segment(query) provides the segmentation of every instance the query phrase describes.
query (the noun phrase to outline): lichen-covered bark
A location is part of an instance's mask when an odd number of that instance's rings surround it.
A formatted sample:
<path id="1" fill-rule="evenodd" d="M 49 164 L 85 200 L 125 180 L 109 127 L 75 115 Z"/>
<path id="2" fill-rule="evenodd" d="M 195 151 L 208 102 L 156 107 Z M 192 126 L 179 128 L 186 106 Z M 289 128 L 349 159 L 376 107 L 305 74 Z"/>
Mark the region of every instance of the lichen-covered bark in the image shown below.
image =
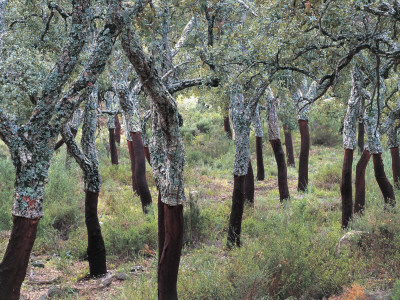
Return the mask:
<path id="1" fill-rule="evenodd" d="M 264 134 L 262 126 L 262 124 L 260 116 L 260 105 L 257 105 L 254 113 L 253 120 L 253 125 L 254 129 L 255 137 L 260 137 L 262 138 Z"/>
<path id="2" fill-rule="evenodd" d="M 6 8 L 8 1 L 9 0 L 0 0 L 0 49 L 3 49 L 3 35 L 5 34 L 6 30 L 5 16 Z M 2 56 L 0 52 L 0 54 L 0 59 Z"/>
<path id="3" fill-rule="evenodd" d="M 268 90 L 267 96 L 268 118 L 268 137 L 270 141 L 273 140 L 280 140 L 280 136 L 279 127 L 278 117 L 276 109 L 276 104 L 275 106 L 276 99 L 273 94 L 271 89 Z"/>

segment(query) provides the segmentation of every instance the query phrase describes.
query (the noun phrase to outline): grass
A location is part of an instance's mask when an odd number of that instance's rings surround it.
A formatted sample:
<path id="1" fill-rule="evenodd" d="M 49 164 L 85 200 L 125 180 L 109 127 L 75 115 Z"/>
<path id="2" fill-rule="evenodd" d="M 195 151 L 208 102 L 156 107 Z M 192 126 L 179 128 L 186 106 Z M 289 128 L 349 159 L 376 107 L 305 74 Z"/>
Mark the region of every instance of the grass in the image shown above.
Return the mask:
<path id="1" fill-rule="evenodd" d="M 283 205 L 279 202 L 276 165 L 270 145 L 265 141 L 263 146 L 266 181 L 255 182 L 256 195 L 254 208 L 245 206 L 242 228 L 242 248 L 229 251 L 225 248 L 233 182 L 232 173 L 234 146 L 222 131 L 222 118 L 214 113 L 196 110 L 196 106 L 182 109 L 185 122 L 184 133 L 187 163 L 185 171 L 185 187 L 188 201 L 185 205 L 184 216 L 185 227 L 184 244 L 178 283 L 178 293 L 181 299 L 319 299 L 323 297 L 335 299 L 360 299 L 371 292 L 389 291 L 395 299 L 400 299 L 400 212 L 398 206 L 393 209 L 384 207 L 382 196 L 375 180 L 371 162 L 366 170 L 366 214 L 354 218 L 350 230 L 363 231 L 364 235 L 337 252 L 338 241 L 346 232 L 341 229 L 340 193 L 339 189 L 343 151 L 339 146 L 312 145 L 310 154 L 309 185 L 307 193 L 297 193 L 297 169 L 288 167 L 288 175 L 291 200 Z M 45 216 L 41 221 L 33 254 L 45 256 L 49 261 L 45 265 L 63 273 L 62 285 L 69 291 L 62 299 L 157 299 L 157 263 L 157 207 L 150 216 L 143 216 L 139 199 L 132 191 L 128 151 L 124 141 L 119 148 L 121 164 L 112 167 L 103 145 L 106 138 L 104 130 L 99 137 L 100 168 L 103 180 L 99 203 L 99 216 L 108 254 L 108 268 L 114 272 L 120 271 L 127 272 L 133 267 L 140 265 L 144 271 L 134 273 L 127 282 L 112 287 L 109 294 L 81 294 L 74 290 L 77 280 L 87 274 L 86 251 L 86 234 L 83 211 L 83 184 L 80 171 L 74 162 L 65 168 L 65 149 L 58 150 L 52 162 L 45 200 Z M 0 255 L 4 253 L 11 222 L 9 213 L 12 203 L 13 169 L 10 159 L 3 154 L 0 158 Z M 147 176 L 153 200 L 157 200 L 157 193 L 150 169 L 147 164 Z M 388 178 L 392 180 L 390 153 L 386 151 L 383 156 Z M 297 167 L 300 144 L 299 133 L 293 132 L 294 145 Z M 252 138 L 253 167 L 256 168 L 253 135 Z M 25 285 L 22 293 L 32 293 L 31 286 Z M 353 166 L 353 177 L 359 156 L 355 155 Z M 0 144 L 1 153 L 6 153 L 4 145 Z M 189 125 L 191 117 L 198 121 Z"/>

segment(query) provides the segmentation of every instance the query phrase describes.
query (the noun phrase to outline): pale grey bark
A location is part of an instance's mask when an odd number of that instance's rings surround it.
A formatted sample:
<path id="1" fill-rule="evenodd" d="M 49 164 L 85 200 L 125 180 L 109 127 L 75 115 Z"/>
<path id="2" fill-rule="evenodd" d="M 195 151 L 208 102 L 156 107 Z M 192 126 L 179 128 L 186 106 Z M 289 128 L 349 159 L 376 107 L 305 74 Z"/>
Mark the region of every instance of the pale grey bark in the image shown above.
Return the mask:
<path id="1" fill-rule="evenodd" d="M 266 93 L 266 97 L 268 110 L 268 136 L 269 140 L 280 140 L 280 136 L 279 125 L 278 117 L 276 107 L 277 98 L 275 98 L 271 89 L 268 89 Z"/>
<path id="2" fill-rule="evenodd" d="M 307 81 L 306 80 L 292 97 L 293 100 L 296 108 L 298 121 L 299 120 L 304 120 L 308 121 L 309 117 L 310 108 L 311 102 L 316 96 L 317 90 L 317 82 L 313 81 L 309 86 Z"/>
<path id="3" fill-rule="evenodd" d="M 118 103 L 116 98 L 113 92 L 106 92 L 104 96 L 105 100 L 106 107 L 107 111 L 111 112 L 111 113 L 106 115 L 107 124 L 107 128 L 110 129 L 115 129 L 115 116 L 118 110 Z"/>
<path id="4" fill-rule="evenodd" d="M 257 137 L 263 137 L 264 133 L 263 131 L 262 124 L 260 116 L 260 105 L 257 105 L 254 114 L 253 121 L 253 125 L 256 138 Z"/>
<path id="5" fill-rule="evenodd" d="M 395 126 L 391 126 L 387 132 L 387 144 L 389 149 L 392 148 L 399 147 L 398 132 L 397 128 Z"/>
<path id="6" fill-rule="evenodd" d="M 0 0 L 0 58 L 2 57 L 3 43 L 3 37 L 6 31 L 6 27 L 5 16 L 6 8 L 8 0 Z"/>

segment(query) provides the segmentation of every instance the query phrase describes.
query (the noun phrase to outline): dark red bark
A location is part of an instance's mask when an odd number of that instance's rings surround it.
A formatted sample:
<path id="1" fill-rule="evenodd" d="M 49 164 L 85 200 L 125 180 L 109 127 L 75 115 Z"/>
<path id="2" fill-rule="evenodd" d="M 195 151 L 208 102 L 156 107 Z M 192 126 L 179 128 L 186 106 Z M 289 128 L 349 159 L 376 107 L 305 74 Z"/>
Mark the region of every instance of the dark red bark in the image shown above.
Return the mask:
<path id="1" fill-rule="evenodd" d="M 146 170 L 144 150 L 140 132 L 131 132 L 130 135 L 132 139 L 132 146 L 134 158 L 134 173 L 138 195 L 139 194 L 142 205 L 143 212 L 148 213 L 149 211 L 149 207 L 152 203 L 152 198 L 148 186 L 146 176 Z"/>
<path id="2" fill-rule="evenodd" d="M 254 177 L 252 165 L 250 160 L 249 162 L 248 171 L 246 175 L 245 174 L 244 185 L 244 197 L 245 201 L 248 201 L 252 207 L 254 204 Z"/>
<path id="3" fill-rule="evenodd" d="M 362 213 L 363 210 L 365 206 L 365 171 L 371 156 L 370 152 L 368 150 L 364 150 L 360 159 L 356 167 L 355 192 L 355 196 L 354 213 Z"/>
<path id="4" fill-rule="evenodd" d="M 400 182 L 399 184 L 400 174 L 400 165 L 399 148 L 397 147 L 392 147 L 394 148 L 390 148 L 392 161 L 392 169 L 393 175 L 394 185 L 398 190 L 400 187 Z"/>
<path id="5" fill-rule="evenodd" d="M 64 143 L 64 141 L 65 140 L 61 139 L 55 144 L 54 150 L 58 150 Z M 70 128 L 71 132 L 73 135 L 75 137 L 77 133 L 77 130 L 72 128 L 71 129 Z"/>
<path id="6" fill-rule="evenodd" d="M 162 252 L 159 252 L 158 275 L 158 300 L 173 300 L 178 299 L 177 294 L 177 280 L 182 247 L 183 243 L 183 205 L 169 206 L 159 201 L 159 232 L 163 232 L 163 234 L 159 235 L 159 239 L 163 237 L 163 241 L 160 244 L 160 250 L 162 244 Z M 162 216 L 160 216 L 160 211 L 162 212 Z"/>
<path id="7" fill-rule="evenodd" d="M 280 200 L 281 202 L 286 199 L 289 199 L 290 197 L 287 180 L 287 169 L 285 161 L 285 155 L 282 147 L 281 142 L 278 138 L 277 140 L 270 140 L 270 143 L 274 152 L 275 157 L 277 165 L 278 173 L 278 184 L 280 196 Z"/>
<path id="8" fill-rule="evenodd" d="M 395 205 L 395 196 L 393 188 L 386 176 L 384 168 L 383 160 L 382 159 L 381 154 L 373 154 L 373 160 L 375 177 L 383 195 L 385 203 L 389 204 L 393 206 Z"/>
<path id="9" fill-rule="evenodd" d="M 135 171 L 135 161 L 133 147 L 132 141 L 127 140 L 127 143 L 129 152 L 131 167 L 132 185 L 133 192 L 137 194 L 139 194 L 138 192 L 136 180 Z"/>
<path id="10" fill-rule="evenodd" d="M 289 131 L 285 125 L 283 125 L 284 134 L 285 138 L 286 153 L 287 161 L 287 166 L 291 167 L 295 167 L 294 152 L 293 148 L 292 135 L 290 129 Z"/>
<path id="11" fill-rule="evenodd" d="M 121 125 L 119 121 L 118 115 L 116 113 L 115 118 L 115 140 L 117 144 L 118 142 L 118 145 L 120 145 L 121 135 Z"/>
<path id="12" fill-rule="evenodd" d="M 149 165 L 151 165 L 150 156 L 150 154 L 149 147 L 145 146 L 142 148 L 144 148 L 144 152 L 147 162 L 148 160 Z"/>
<path id="13" fill-rule="evenodd" d="M 234 175 L 234 187 L 232 199 L 232 206 L 229 223 L 227 243 L 227 247 L 230 248 L 233 246 L 237 246 L 240 247 L 240 239 L 242 218 L 243 214 L 244 200 L 244 186 L 245 176 L 238 176 Z"/>
<path id="14" fill-rule="evenodd" d="M 308 122 L 307 120 L 298 120 L 299 127 L 301 136 L 301 147 L 299 161 L 299 169 L 298 186 L 298 190 L 301 191 L 305 191 L 308 185 L 308 164 L 309 158 L 310 140 Z"/>
<path id="15" fill-rule="evenodd" d="M 21 217 L 13 217 L 13 225 L 11 234 L 7 248 L 0 266 L 0 300 L 18 300 L 20 296 L 20 289 L 25 277 L 30 257 L 30 255 L 36 236 L 39 219 L 29 219 Z"/>
<path id="16" fill-rule="evenodd" d="M 344 157 L 342 171 L 341 185 L 340 185 L 342 205 L 342 228 L 347 228 L 349 223 L 352 218 L 353 205 L 352 200 L 352 169 L 353 155 L 354 151 L 350 149 L 344 149 Z"/>
<path id="17" fill-rule="evenodd" d="M 88 237 L 88 246 L 87 251 L 89 264 L 90 274 L 92 276 L 98 276 L 107 273 L 106 260 L 106 254 L 105 247 L 98 218 L 98 201 L 99 193 L 95 192 L 85 191 L 85 221 L 87 229 Z"/>
<path id="18" fill-rule="evenodd" d="M 111 163 L 117 165 L 118 163 L 118 156 L 115 139 L 115 130 L 113 129 L 109 129 L 109 141 L 111 156 Z"/>
<path id="19" fill-rule="evenodd" d="M 263 159 L 262 142 L 262 137 L 256 137 L 256 148 L 257 166 L 257 180 L 261 181 L 265 179 L 265 175 Z"/>
<path id="20" fill-rule="evenodd" d="M 223 117 L 224 129 L 225 133 L 226 133 L 229 139 L 232 139 L 232 132 L 231 130 L 229 116 L 227 115 Z"/>
<path id="21" fill-rule="evenodd" d="M 363 122 L 359 122 L 358 125 L 358 143 L 359 153 L 363 152 L 364 150 L 364 124 Z"/>

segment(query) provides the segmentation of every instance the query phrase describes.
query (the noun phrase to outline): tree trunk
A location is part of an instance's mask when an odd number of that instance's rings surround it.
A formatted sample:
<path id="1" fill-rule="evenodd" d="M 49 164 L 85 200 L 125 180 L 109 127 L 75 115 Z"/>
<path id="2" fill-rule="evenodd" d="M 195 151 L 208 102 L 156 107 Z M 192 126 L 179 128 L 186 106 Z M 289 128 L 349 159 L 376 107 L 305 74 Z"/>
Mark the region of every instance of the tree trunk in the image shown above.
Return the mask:
<path id="1" fill-rule="evenodd" d="M 152 203 L 152 198 L 148 186 L 146 178 L 146 171 L 145 158 L 141 136 L 139 132 L 131 132 L 130 135 L 132 139 L 133 153 L 135 162 L 134 167 L 135 176 L 137 191 L 139 196 L 142 204 L 142 208 L 144 213 L 149 213 L 149 207 Z"/>
<path id="2" fill-rule="evenodd" d="M 286 151 L 287 161 L 287 166 L 291 167 L 295 167 L 294 153 L 293 148 L 292 136 L 291 131 L 287 129 L 287 128 L 284 124 L 283 127 L 285 138 Z"/>
<path id="3" fill-rule="evenodd" d="M 375 177 L 383 195 L 385 203 L 389 204 L 393 206 L 395 205 L 395 196 L 393 188 L 386 176 L 384 169 L 384 165 L 382 159 L 381 154 L 373 154 L 373 160 Z"/>
<path id="4" fill-rule="evenodd" d="M 136 179 L 135 172 L 135 159 L 134 154 L 133 145 L 131 140 L 127 140 L 128 147 L 130 159 L 131 167 L 132 186 L 132 188 L 134 193 L 139 194 L 138 191 Z"/>
<path id="5" fill-rule="evenodd" d="M 242 218 L 243 214 L 244 200 L 244 186 L 245 176 L 240 176 L 234 175 L 234 187 L 232 199 L 232 206 L 230 218 L 229 223 L 228 235 L 227 246 L 229 248 L 236 246 L 240 247 L 240 238 Z"/>
<path id="6" fill-rule="evenodd" d="M 368 150 L 364 150 L 360 159 L 358 163 L 357 164 L 356 169 L 355 190 L 356 188 L 355 196 L 354 213 L 362 213 L 363 210 L 365 205 L 365 171 L 371 156 L 370 152 Z"/>
<path id="7" fill-rule="evenodd" d="M 392 161 L 392 168 L 394 184 L 395 188 L 399 189 L 400 187 L 399 181 L 400 177 L 400 165 L 399 148 L 397 147 L 392 147 L 394 148 L 390 148 Z"/>
<path id="8" fill-rule="evenodd" d="M 159 252 L 158 275 L 158 300 L 173 300 L 178 299 L 177 294 L 177 281 L 183 238 L 183 205 L 169 206 L 163 203 L 159 199 L 159 242 L 159 250 L 162 246 L 162 252 Z"/>
<path id="9" fill-rule="evenodd" d="M 251 206 L 254 206 L 254 177 L 252 165 L 250 160 L 249 162 L 248 171 L 246 175 L 245 174 L 244 185 L 244 200 L 249 202 Z"/>
<path id="10" fill-rule="evenodd" d="M 20 289 L 25 277 L 30 257 L 31 252 L 36 236 L 39 219 L 31 219 L 13 216 L 13 225 L 11 235 L 9 241 L 3 260 L 0 265 L 0 300 L 18 300 L 20 296 Z"/>
<path id="11" fill-rule="evenodd" d="M 353 155 L 354 151 L 351 149 L 344 149 L 344 157 L 342 171 L 342 176 L 340 188 L 341 192 L 342 208 L 342 228 L 347 228 L 352 216 L 353 205 L 352 200 L 352 169 Z"/>
<path id="12" fill-rule="evenodd" d="M 106 262 L 106 254 L 104 242 L 102 235 L 97 213 L 99 192 L 95 192 L 85 191 L 85 221 L 87 229 L 88 237 L 88 246 L 87 250 L 89 265 L 90 272 L 90 276 L 98 276 L 107 273 Z"/>
<path id="13" fill-rule="evenodd" d="M 260 181 L 264 180 L 265 178 L 264 165 L 263 160 L 262 141 L 262 137 L 256 137 L 256 148 L 257 166 L 257 180 Z"/>
<path id="14" fill-rule="evenodd" d="M 299 161 L 299 169 L 298 186 L 298 190 L 301 191 L 305 191 L 307 187 L 308 183 L 308 162 L 309 158 L 310 140 L 308 122 L 308 120 L 298 120 L 301 137 L 301 147 Z"/>
<path id="15" fill-rule="evenodd" d="M 224 130 L 227 135 L 229 139 L 232 139 L 232 133 L 230 125 L 229 115 L 227 115 L 223 117 L 224 129 Z"/>
<path id="16" fill-rule="evenodd" d="M 278 173 L 278 184 L 280 197 L 280 201 L 283 202 L 283 200 L 287 199 L 291 198 L 290 197 L 287 180 L 287 169 L 285 161 L 285 157 L 283 149 L 281 145 L 281 141 L 279 140 L 270 140 L 270 143 L 274 152 L 275 157 L 277 165 Z"/>
<path id="17" fill-rule="evenodd" d="M 115 140 L 117 144 L 118 142 L 118 145 L 120 145 L 121 135 L 121 125 L 119 121 L 118 114 L 116 114 L 115 117 Z"/>
<path id="18" fill-rule="evenodd" d="M 148 146 L 144 146 L 143 148 L 145 157 L 146 157 L 146 159 L 150 166 L 151 164 L 150 155 L 150 151 Z"/>
<path id="19" fill-rule="evenodd" d="M 109 129 L 109 141 L 111 156 L 111 160 L 112 164 L 114 164 L 118 165 L 118 156 L 115 139 L 115 129 Z"/>
<path id="20" fill-rule="evenodd" d="M 58 150 L 64 143 L 64 140 L 61 138 L 55 145 L 54 150 Z M 77 130 L 72 128 L 71 127 L 71 132 L 73 135 L 75 137 L 77 133 Z"/>
<path id="21" fill-rule="evenodd" d="M 364 123 L 362 122 L 358 122 L 358 141 L 359 153 L 362 153 L 364 149 Z"/>

